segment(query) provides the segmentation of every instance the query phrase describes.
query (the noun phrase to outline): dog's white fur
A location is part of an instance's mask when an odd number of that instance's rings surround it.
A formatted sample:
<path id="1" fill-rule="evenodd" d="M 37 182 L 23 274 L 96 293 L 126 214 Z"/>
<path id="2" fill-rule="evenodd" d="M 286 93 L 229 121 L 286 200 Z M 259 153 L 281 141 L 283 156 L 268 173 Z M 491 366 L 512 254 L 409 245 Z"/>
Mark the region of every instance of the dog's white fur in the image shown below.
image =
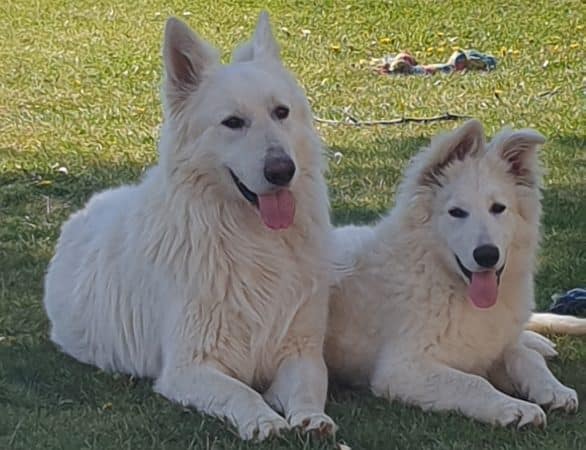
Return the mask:
<path id="1" fill-rule="evenodd" d="M 354 384 L 368 384 L 376 395 L 417 405 L 427 410 L 454 410 L 481 421 L 502 425 L 546 425 L 546 416 L 540 405 L 574 412 L 578 405 L 576 392 L 560 383 L 549 371 L 543 357 L 556 355 L 551 342 L 532 332 L 523 330 L 533 308 L 533 274 L 539 238 L 540 204 L 540 173 L 536 150 L 545 140 L 533 130 L 504 130 L 486 145 L 482 125 L 476 121 L 469 121 L 453 132 L 433 139 L 429 148 L 421 152 L 411 164 L 400 187 L 396 203 L 390 214 L 374 227 L 348 226 L 336 230 L 337 251 L 336 261 L 341 277 L 331 295 L 330 316 L 325 351 L 326 361 L 333 376 Z M 505 266 L 499 287 L 497 304 L 488 309 L 477 309 L 467 298 L 467 278 L 456 264 L 455 253 L 472 272 L 481 269 L 472 257 L 473 248 L 486 242 L 498 246 L 501 255 L 497 267 Z M 453 218 L 447 211 L 454 207 L 462 208 L 470 214 L 467 218 Z M 490 213 L 493 202 L 503 203 L 507 209 L 501 214 Z M 528 400 L 514 399 L 515 394 Z"/>
<path id="2" fill-rule="evenodd" d="M 97 194 L 65 223 L 46 278 L 44 303 L 51 322 L 51 338 L 65 352 L 79 360 L 108 370 L 155 378 L 155 389 L 167 398 L 229 420 L 243 438 L 262 438 L 291 426 L 330 434 L 336 426 L 324 412 L 328 379 L 322 353 L 326 326 L 331 230 L 322 151 L 305 95 L 282 65 L 266 13 L 261 15 L 252 41 L 235 52 L 232 65 L 220 65 L 217 52 L 181 22 L 172 18 L 166 24 L 163 53 L 166 74 L 162 91 L 164 122 L 159 149 L 160 160 L 139 185 L 122 187 Z M 273 232 L 263 225 L 254 207 L 242 196 L 230 176 L 228 167 L 253 191 L 260 194 L 272 188 L 263 176 L 263 159 L 268 146 L 281 145 L 298 166 L 290 189 L 297 201 L 294 224 L 285 231 Z M 233 114 L 247 119 L 246 130 L 232 130 L 220 123 Z M 281 103 L 291 109 L 287 120 L 276 120 L 272 112 Z"/>

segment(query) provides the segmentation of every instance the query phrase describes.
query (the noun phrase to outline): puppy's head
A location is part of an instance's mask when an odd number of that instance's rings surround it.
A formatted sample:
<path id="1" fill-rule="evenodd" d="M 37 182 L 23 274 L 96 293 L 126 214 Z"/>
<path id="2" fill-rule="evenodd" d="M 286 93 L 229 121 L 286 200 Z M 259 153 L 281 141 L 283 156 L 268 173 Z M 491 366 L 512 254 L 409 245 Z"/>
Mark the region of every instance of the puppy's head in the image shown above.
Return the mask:
<path id="1" fill-rule="evenodd" d="M 436 250 L 447 267 L 467 285 L 469 299 L 476 307 L 485 308 L 493 306 L 497 300 L 501 275 L 506 268 L 508 255 L 517 247 L 525 245 L 536 245 L 539 225 L 540 205 L 540 173 L 537 157 L 537 147 L 545 141 L 540 134 L 532 130 L 502 130 L 488 145 L 485 141 L 483 128 L 478 121 L 472 120 L 450 133 L 432 139 L 431 146 L 417 157 L 412 169 L 412 179 L 407 187 L 411 199 L 414 203 L 414 216 L 433 234 L 432 238 L 439 244 Z"/>

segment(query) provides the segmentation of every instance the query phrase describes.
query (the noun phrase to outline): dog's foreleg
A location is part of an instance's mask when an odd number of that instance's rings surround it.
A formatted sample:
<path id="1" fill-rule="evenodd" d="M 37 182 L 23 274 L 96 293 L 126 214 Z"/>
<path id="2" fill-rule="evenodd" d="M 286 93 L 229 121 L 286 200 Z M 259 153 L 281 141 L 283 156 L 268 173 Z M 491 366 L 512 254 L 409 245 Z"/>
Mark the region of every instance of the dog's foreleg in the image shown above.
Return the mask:
<path id="1" fill-rule="evenodd" d="M 419 406 L 425 410 L 446 411 L 458 411 L 470 417 L 483 422 L 504 426 L 515 424 L 520 428 L 526 425 L 546 426 L 546 415 L 538 405 L 513 398 L 497 390 L 485 379 L 479 376 L 465 373 L 442 364 L 430 361 L 407 361 L 403 359 L 382 358 L 372 377 L 371 388 L 375 394 L 390 399 L 395 399 Z"/>
<path id="2" fill-rule="evenodd" d="M 562 409 L 568 412 L 575 412 L 578 407 L 578 400 L 576 392 L 560 383 L 551 372 L 541 354 L 519 343 L 505 351 L 504 357 L 505 369 L 517 392 L 531 401 L 550 409 Z"/>
<path id="3" fill-rule="evenodd" d="M 281 431 L 289 428 L 287 421 L 273 410 L 264 400 L 260 394 L 245 384 L 234 378 L 209 365 L 195 364 L 191 366 L 179 369 L 175 367 L 166 369 L 156 382 L 155 390 L 162 395 L 181 404 L 194 407 L 201 412 L 229 420 L 237 429 L 242 439 L 250 439 L 255 438 L 262 440 L 272 434 L 277 434 Z"/>
<path id="4" fill-rule="evenodd" d="M 555 345 L 552 341 L 538 333 L 528 330 L 524 330 L 521 335 L 520 340 L 521 343 L 528 348 L 535 350 L 545 358 L 552 358 L 557 356 L 558 354 L 555 349 Z"/>
<path id="5" fill-rule="evenodd" d="M 304 354 L 286 357 L 280 365 L 273 383 L 265 394 L 265 399 L 278 410 L 283 412 L 292 427 L 298 427 L 306 431 L 324 435 L 334 434 L 336 426 L 330 417 L 323 413 L 327 394 L 327 370 L 321 354 L 317 352 L 314 354 Z"/>

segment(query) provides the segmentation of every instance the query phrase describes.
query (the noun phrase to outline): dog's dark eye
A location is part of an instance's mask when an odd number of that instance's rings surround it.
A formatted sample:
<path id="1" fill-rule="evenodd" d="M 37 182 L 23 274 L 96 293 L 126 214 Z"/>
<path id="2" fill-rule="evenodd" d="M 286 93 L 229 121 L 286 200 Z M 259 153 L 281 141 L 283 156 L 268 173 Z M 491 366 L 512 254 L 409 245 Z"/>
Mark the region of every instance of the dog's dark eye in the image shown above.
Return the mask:
<path id="1" fill-rule="evenodd" d="M 464 218 L 468 216 L 468 212 L 460 208 L 456 207 L 452 208 L 447 212 L 453 217 L 460 218 Z"/>
<path id="2" fill-rule="evenodd" d="M 505 211 L 506 207 L 506 206 L 500 203 L 493 203 L 490 208 L 490 212 L 493 214 L 500 214 Z"/>
<path id="3" fill-rule="evenodd" d="M 236 116 L 231 116 L 222 121 L 222 125 L 223 125 L 231 129 L 238 129 L 242 128 L 246 124 L 244 120 Z"/>
<path id="4" fill-rule="evenodd" d="M 273 113 L 275 117 L 279 120 L 283 120 L 287 118 L 289 114 L 289 110 L 290 109 L 285 106 L 279 106 L 275 108 Z"/>

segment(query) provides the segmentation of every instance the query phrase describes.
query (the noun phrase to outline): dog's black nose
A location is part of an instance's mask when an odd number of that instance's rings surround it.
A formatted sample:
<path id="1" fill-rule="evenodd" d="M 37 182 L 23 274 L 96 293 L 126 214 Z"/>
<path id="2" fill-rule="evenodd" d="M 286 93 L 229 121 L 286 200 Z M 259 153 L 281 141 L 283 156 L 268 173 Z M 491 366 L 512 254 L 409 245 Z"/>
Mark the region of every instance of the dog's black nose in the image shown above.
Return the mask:
<path id="1" fill-rule="evenodd" d="M 473 254 L 474 260 L 481 266 L 487 268 L 492 268 L 498 262 L 499 258 L 499 250 L 496 246 L 492 245 L 482 245 L 473 250 Z"/>
<path id="2" fill-rule="evenodd" d="M 278 186 L 287 186 L 295 174 L 296 168 L 294 162 L 286 153 L 282 147 L 272 147 L 267 150 L 267 155 L 265 159 L 264 170 L 264 175 L 267 181 Z"/>

